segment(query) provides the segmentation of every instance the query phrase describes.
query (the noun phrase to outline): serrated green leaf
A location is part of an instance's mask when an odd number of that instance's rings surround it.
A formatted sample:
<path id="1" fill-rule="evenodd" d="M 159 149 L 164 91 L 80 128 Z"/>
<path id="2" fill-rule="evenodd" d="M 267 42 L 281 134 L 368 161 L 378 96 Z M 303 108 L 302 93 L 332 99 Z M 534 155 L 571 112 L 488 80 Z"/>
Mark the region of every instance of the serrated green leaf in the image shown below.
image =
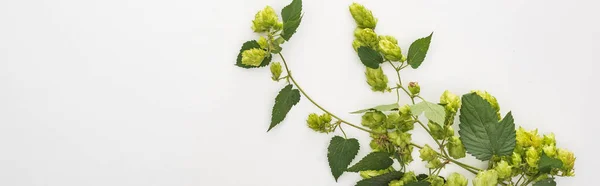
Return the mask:
<path id="1" fill-rule="evenodd" d="M 415 69 L 419 67 L 424 60 L 427 54 L 430 44 L 433 33 L 433 31 L 429 36 L 422 38 L 418 39 L 411 44 L 409 49 L 407 58 L 408 64 L 410 64 L 413 69 Z"/>
<path id="2" fill-rule="evenodd" d="M 411 113 L 415 116 L 419 116 L 420 115 L 424 112 L 426 118 L 440 125 L 444 124 L 446 112 L 443 106 L 433 103 L 425 101 L 410 106 Z"/>
<path id="3" fill-rule="evenodd" d="M 462 95 L 462 106 L 460 109 L 460 120 L 459 129 L 460 138 L 464 145 L 468 153 L 480 160 L 489 160 L 493 155 L 500 156 L 504 156 L 511 155 L 514 149 L 516 142 L 516 136 L 514 120 L 510 112 L 505 116 L 503 120 L 499 122 L 495 110 L 486 100 L 474 93 Z"/>
<path id="4" fill-rule="evenodd" d="M 300 98 L 300 94 L 298 90 L 291 87 L 294 87 L 290 84 L 283 88 L 278 94 L 275 100 L 275 104 L 273 108 L 272 113 L 271 123 L 268 130 L 269 131 L 274 127 L 284 120 L 287 114 L 291 109 L 291 108 L 299 102 Z"/>
<path id="5" fill-rule="evenodd" d="M 387 111 L 391 111 L 399 108 L 399 105 L 396 103 L 391 104 L 379 105 L 372 108 L 364 109 L 352 112 L 349 113 L 353 114 L 357 114 L 364 113 L 370 111 L 379 111 L 383 112 Z"/>
<path id="6" fill-rule="evenodd" d="M 383 62 L 383 58 L 379 52 L 369 47 L 362 46 L 357 49 L 358 54 L 361 61 L 364 65 L 370 68 L 375 69 L 379 68 L 379 64 Z"/>
<path id="7" fill-rule="evenodd" d="M 359 162 L 347 169 L 347 171 L 352 172 L 356 172 L 370 170 L 380 170 L 389 168 L 393 163 L 393 160 L 390 158 L 388 153 L 384 152 L 372 152 L 359 161 Z"/>
<path id="8" fill-rule="evenodd" d="M 331 139 L 330 144 L 328 148 L 328 153 L 327 155 L 329 164 L 332 174 L 336 180 L 345 172 L 347 168 L 355 157 L 358 152 L 360 146 L 357 140 L 352 138 L 350 139 L 346 139 L 340 136 L 336 136 Z"/>
<path id="9" fill-rule="evenodd" d="M 252 40 L 244 43 L 241 48 L 237 58 L 236 65 L 237 66 L 244 68 L 255 68 L 267 66 L 271 61 L 272 57 L 271 54 L 268 54 L 259 66 L 253 66 L 242 64 L 242 52 L 245 52 L 243 51 L 255 48 L 260 48 L 260 46 L 256 40 Z"/>
<path id="10" fill-rule="evenodd" d="M 281 34 L 281 37 L 288 41 L 296 31 L 300 24 L 302 19 L 302 14 L 301 16 L 302 8 L 302 1 L 300 0 L 293 0 L 290 4 L 283 8 L 281 13 L 283 21 L 283 30 Z"/>
<path id="11" fill-rule="evenodd" d="M 420 181 L 416 182 L 412 182 L 404 185 L 407 186 L 430 186 L 430 183 L 426 181 Z"/>
<path id="12" fill-rule="evenodd" d="M 354 186 L 388 186 L 391 181 L 401 179 L 404 174 L 403 172 L 396 171 L 392 172 L 366 179 L 360 181 Z"/>
<path id="13" fill-rule="evenodd" d="M 563 164 L 561 160 L 556 158 L 552 158 L 543 153 L 539 161 L 538 160 L 538 165 L 540 173 L 550 173 L 552 169 L 559 168 L 563 167 Z"/>
<path id="14" fill-rule="evenodd" d="M 555 181 L 554 182 L 554 178 L 546 178 L 548 179 L 541 180 L 533 184 L 533 186 L 555 186 L 557 185 Z"/>

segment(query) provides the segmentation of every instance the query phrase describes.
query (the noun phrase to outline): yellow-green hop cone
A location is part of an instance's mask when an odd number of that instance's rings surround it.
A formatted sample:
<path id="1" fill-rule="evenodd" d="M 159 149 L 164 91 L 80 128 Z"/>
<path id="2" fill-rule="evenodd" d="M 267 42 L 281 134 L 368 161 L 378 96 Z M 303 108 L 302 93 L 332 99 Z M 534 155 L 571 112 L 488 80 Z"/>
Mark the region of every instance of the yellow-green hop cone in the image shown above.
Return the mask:
<path id="1" fill-rule="evenodd" d="M 444 181 L 443 178 L 442 178 L 438 176 L 431 176 L 426 179 L 430 184 L 430 186 L 442 186 L 444 185 Z"/>
<path id="2" fill-rule="evenodd" d="M 271 75 L 272 73 L 272 78 L 274 81 L 278 81 L 280 77 L 282 72 L 282 68 L 280 63 L 278 62 L 273 62 L 275 63 L 271 63 L 270 67 Z"/>
<path id="3" fill-rule="evenodd" d="M 366 46 L 370 47 L 377 50 L 379 42 L 379 38 L 375 32 L 371 29 L 367 28 L 356 28 L 354 34 L 356 41 L 360 42 L 361 46 Z M 354 47 L 354 42 L 353 45 Z"/>
<path id="4" fill-rule="evenodd" d="M 553 158 L 555 158 L 557 154 L 557 151 L 556 146 L 550 145 L 545 145 L 542 149 L 544 153 L 545 154 L 550 157 Z"/>
<path id="5" fill-rule="evenodd" d="M 354 50 L 357 51 L 359 50 L 357 49 L 363 46 L 367 46 L 366 45 L 357 39 L 355 39 L 352 44 Z"/>
<path id="6" fill-rule="evenodd" d="M 442 162 L 437 158 L 434 159 L 428 162 L 429 163 L 425 166 L 430 169 L 434 169 L 443 167 L 444 163 L 443 165 Z"/>
<path id="7" fill-rule="evenodd" d="M 410 105 L 406 104 L 406 105 L 399 107 L 399 113 L 403 115 L 410 115 L 411 111 L 410 113 Z"/>
<path id="8" fill-rule="evenodd" d="M 440 140 L 444 139 L 445 133 L 445 132 L 442 127 L 438 124 L 435 123 L 431 121 L 429 121 L 427 125 L 431 133 L 432 137 L 438 140 Z"/>
<path id="9" fill-rule="evenodd" d="M 411 94 L 415 95 L 420 93 L 420 87 L 418 83 L 419 82 L 409 82 L 408 88 L 411 93 Z"/>
<path id="10" fill-rule="evenodd" d="M 355 3 L 353 3 L 349 8 L 350 12 L 358 26 L 358 27 L 365 28 L 369 28 L 373 29 L 376 27 L 377 23 L 377 19 L 373 16 L 371 11 L 367 9 L 362 5 Z"/>
<path id="11" fill-rule="evenodd" d="M 457 136 L 453 136 L 449 139 L 449 143 L 447 146 L 448 151 L 450 156 L 455 159 L 459 159 L 465 157 L 466 155 L 466 150 L 461 140 Z"/>
<path id="12" fill-rule="evenodd" d="M 401 49 L 398 45 L 396 40 L 394 39 L 388 39 L 391 37 L 387 36 L 389 37 L 380 37 L 379 41 L 378 46 L 379 51 L 384 55 L 385 59 L 392 61 L 400 61 L 402 60 L 402 56 Z"/>
<path id="13" fill-rule="evenodd" d="M 387 40 L 395 44 L 399 43 L 398 42 L 396 38 L 392 36 L 386 35 L 381 35 L 383 36 L 379 36 L 379 40 L 381 41 L 382 40 Z"/>
<path id="14" fill-rule="evenodd" d="M 543 145 L 555 146 L 556 144 L 555 135 L 552 133 L 548 134 L 547 134 L 543 136 Z"/>
<path id="15" fill-rule="evenodd" d="M 506 161 L 502 160 L 494 167 L 494 170 L 498 173 L 498 177 L 501 179 L 509 178 L 513 175 L 511 175 L 512 171 L 512 167 Z"/>
<path id="16" fill-rule="evenodd" d="M 308 116 L 307 123 L 309 127 L 310 128 L 317 132 L 326 133 L 330 132 L 331 130 L 331 116 L 328 114 L 324 114 L 320 116 L 314 113 L 313 113 Z"/>
<path id="17" fill-rule="evenodd" d="M 527 131 L 521 127 L 518 128 L 516 132 L 516 137 L 517 145 L 521 147 L 534 147 L 536 148 L 541 147 L 543 139 L 537 134 L 538 132 L 537 130 Z"/>
<path id="18" fill-rule="evenodd" d="M 410 145 L 412 139 L 412 135 L 409 133 L 403 132 L 396 130 L 394 131 L 386 133 L 388 134 L 388 137 L 393 144 L 399 147 L 406 147 Z"/>
<path id="19" fill-rule="evenodd" d="M 479 172 L 476 177 L 473 181 L 473 186 L 497 186 L 498 182 L 498 173 L 494 170 L 487 170 L 485 171 Z"/>
<path id="20" fill-rule="evenodd" d="M 563 164 L 562 171 L 564 176 L 574 176 L 574 170 L 573 172 L 574 164 L 576 159 L 573 152 L 571 152 L 565 149 L 560 148 L 559 150 L 558 148 L 558 159 L 560 159 Z"/>
<path id="21" fill-rule="evenodd" d="M 268 49 L 269 45 L 267 39 L 265 37 L 261 36 L 258 40 L 257 43 L 258 41 L 259 46 L 263 49 Z"/>
<path id="22" fill-rule="evenodd" d="M 444 127 L 445 133 L 445 137 L 449 137 L 454 136 L 454 128 L 453 130 L 452 126 L 446 125 Z"/>
<path id="23" fill-rule="evenodd" d="M 258 66 L 262 63 L 264 59 L 267 55 L 267 53 L 265 50 L 256 48 L 252 48 L 254 49 L 245 50 L 242 54 L 242 64 L 252 66 Z"/>
<path id="24" fill-rule="evenodd" d="M 383 73 L 383 71 L 381 67 L 375 69 L 370 68 L 366 68 L 366 72 L 365 73 L 367 79 L 367 83 L 370 85 L 372 90 L 375 91 L 383 92 L 387 90 L 388 86 L 388 80 L 387 76 Z"/>
<path id="25" fill-rule="evenodd" d="M 456 113 L 460 107 L 461 106 L 461 102 L 460 97 L 454 94 L 447 90 L 441 95 L 440 99 L 440 103 L 443 105 L 444 105 L 446 111 L 450 113 Z"/>
<path id="26" fill-rule="evenodd" d="M 364 126 L 371 128 L 375 128 L 380 126 L 383 125 L 386 119 L 386 115 L 379 111 L 374 111 L 376 112 L 368 112 L 364 114 L 363 113 L 361 124 Z"/>
<path id="27" fill-rule="evenodd" d="M 437 154 L 430 146 L 426 144 L 423 148 L 419 150 L 420 155 L 419 157 L 424 161 L 431 161 L 437 158 Z"/>
<path id="28" fill-rule="evenodd" d="M 458 173 L 454 172 L 455 173 L 451 173 L 447 178 L 447 181 L 445 186 L 467 186 L 468 182 L 468 180 L 462 175 Z"/>
<path id="29" fill-rule="evenodd" d="M 537 149 L 533 147 L 529 147 L 526 152 L 526 159 L 525 157 L 526 162 L 529 167 L 537 167 L 539 159 L 540 159 L 540 154 Z"/>
<path id="30" fill-rule="evenodd" d="M 522 158 L 521 155 L 515 152 L 513 152 L 511 156 L 511 162 L 513 167 L 517 168 L 521 167 L 522 162 Z"/>
<path id="31" fill-rule="evenodd" d="M 366 179 L 377 176 L 388 173 L 395 170 L 391 167 L 386 169 L 380 170 L 375 170 L 361 171 L 359 172 L 360 176 Z"/>
<path id="32" fill-rule="evenodd" d="M 490 103 L 491 105 L 497 113 L 497 116 L 499 120 L 501 117 L 500 112 L 500 108 L 497 99 L 486 91 L 474 90 L 471 92 L 475 93 Z"/>
<path id="33" fill-rule="evenodd" d="M 253 22 L 252 28 L 254 32 L 264 32 L 268 31 L 272 28 L 276 27 L 279 24 L 278 17 L 275 11 L 272 7 L 268 6 L 265 7 L 265 8 L 257 13 Z"/>

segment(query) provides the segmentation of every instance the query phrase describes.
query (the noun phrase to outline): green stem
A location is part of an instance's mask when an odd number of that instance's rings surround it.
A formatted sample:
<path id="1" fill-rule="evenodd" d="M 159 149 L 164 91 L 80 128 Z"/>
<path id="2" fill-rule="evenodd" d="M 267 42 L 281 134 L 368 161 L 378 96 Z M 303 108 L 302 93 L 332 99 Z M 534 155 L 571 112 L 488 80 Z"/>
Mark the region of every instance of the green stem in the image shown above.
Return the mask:
<path id="1" fill-rule="evenodd" d="M 351 123 L 344 120 L 330 112 L 321 106 L 312 99 L 299 85 L 293 77 L 285 59 L 282 53 L 278 53 L 282 60 L 287 73 L 289 78 L 299 91 L 312 103 L 321 110 L 326 113 L 330 115 L 334 118 L 341 122 L 360 130 L 371 133 L 376 134 L 378 134 L 377 133 L 370 130 Z"/>

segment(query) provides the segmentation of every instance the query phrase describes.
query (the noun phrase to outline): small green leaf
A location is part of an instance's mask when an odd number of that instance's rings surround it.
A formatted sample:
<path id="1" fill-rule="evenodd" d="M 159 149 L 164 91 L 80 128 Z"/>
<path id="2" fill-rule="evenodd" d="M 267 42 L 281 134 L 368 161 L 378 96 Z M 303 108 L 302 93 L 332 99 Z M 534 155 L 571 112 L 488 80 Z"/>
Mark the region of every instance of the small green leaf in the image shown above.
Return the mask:
<path id="1" fill-rule="evenodd" d="M 391 104 L 379 105 L 372 108 L 364 109 L 352 112 L 350 113 L 353 114 L 357 114 L 364 113 L 370 111 L 379 111 L 383 112 L 387 111 L 391 111 L 399 108 L 399 105 L 396 103 Z"/>
<path id="2" fill-rule="evenodd" d="M 538 160 L 538 165 L 540 173 L 550 173 L 552 169 L 556 168 L 560 168 L 563 167 L 563 164 L 561 160 L 560 159 L 552 158 L 543 153 L 539 161 Z"/>
<path id="3" fill-rule="evenodd" d="M 375 69 L 379 68 L 379 64 L 383 62 L 383 58 L 380 53 L 375 50 L 371 48 L 362 46 L 358 48 L 358 54 L 361 61 L 364 65 L 370 68 Z"/>
<path id="4" fill-rule="evenodd" d="M 488 160 L 494 155 L 499 156 L 504 156 L 511 155 L 514 149 L 516 142 L 516 134 L 514 120 L 510 112 L 506 115 L 502 121 L 498 121 L 495 109 L 490 104 L 490 103 L 475 93 L 471 93 L 463 95 L 462 100 L 462 106 L 460 109 L 460 120 L 459 129 L 460 138 L 464 145 L 468 153 L 483 161 Z"/>
<path id="5" fill-rule="evenodd" d="M 380 170 L 389 168 L 393 163 L 393 160 L 390 158 L 388 153 L 384 152 L 372 152 L 366 156 L 361 160 L 357 163 L 348 169 L 347 171 L 352 172 L 356 172 L 370 170 Z"/>
<path id="6" fill-rule="evenodd" d="M 296 89 L 292 89 L 293 86 L 290 84 L 285 87 L 280 91 L 275 100 L 275 104 L 273 108 L 272 113 L 271 123 L 268 130 L 269 131 L 274 127 L 284 120 L 287 114 L 291 109 L 291 108 L 299 102 L 300 98 L 300 94 L 298 90 Z"/>
<path id="7" fill-rule="evenodd" d="M 302 1 L 300 0 L 293 0 L 290 4 L 283 8 L 281 13 L 283 21 L 283 30 L 281 34 L 281 37 L 288 41 L 296 31 L 300 24 L 302 19 L 302 14 L 301 16 L 302 8 Z"/>
<path id="8" fill-rule="evenodd" d="M 414 69 L 418 68 L 424 60 L 428 51 L 433 33 L 433 31 L 429 36 L 422 38 L 418 39 L 412 43 L 409 49 L 408 54 L 407 60 L 409 65 Z"/>
<path id="9" fill-rule="evenodd" d="M 554 178 L 546 178 L 548 179 L 541 180 L 533 184 L 533 186 L 555 186 L 557 185 L 555 181 L 554 182 Z"/>
<path id="10" fill-rule="evenodd" d="M 404 174 L 403 172 L 395 171 L 394 172 L 390 172 L 385 174 L 373 177 L 359 181 L 355 186 L 388 186 L 391 181 L 401 179 Z"/>
<path id="11" fill-rule="evenodd" d="M 260 46 L 256 40 L 252 40 L 244 43 L 241 48 L 237 58 L 236 65 L 237 66 L 244 68 L 255 68 L 267 66 L 271 61 L 272 57 L 271 54 L 268 54 L 268 55 L 259 66 L 253 66 L 242 64 L 242 52 L 245 52 L 243 51 L 255 48 L 260 48 Z"/>
<path id="12" fill-rule="evenodd" d="M 430 186 L 430 183 L 426 181 L 419 181 L 417 182 L 412 182 L 405 185 L 406 186 Z"/>
<path id="13" fill-rule="evenodd" d="M 446 112 L 443 106 L 433 103 L 425 101 L 410 106 L 411 113 L 415 116 L 419 116 L 420 115 L 424 112 L 426 118 L 440 125 L 444 124 Z"/>
<path id="14" fill-rule="evenodd" d="M 331 139 L 330 144 L 328 148 L 328 153 L 327 155 L 329 164 L 332 174 L 336 180 L 345 172 L 347 168 L 355 157 L 358 152 L 359 148 L 359 144 L 357 140 L 352 138 L 350 139 L 346 139 L 340 136 L 336 136 Z"/>

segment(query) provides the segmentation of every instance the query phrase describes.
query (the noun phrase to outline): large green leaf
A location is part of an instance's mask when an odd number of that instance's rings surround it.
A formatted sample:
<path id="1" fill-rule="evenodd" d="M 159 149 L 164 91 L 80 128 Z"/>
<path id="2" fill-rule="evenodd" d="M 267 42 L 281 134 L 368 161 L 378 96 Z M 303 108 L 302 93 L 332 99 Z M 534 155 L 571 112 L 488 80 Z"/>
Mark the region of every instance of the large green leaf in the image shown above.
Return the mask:
<path id="1" fill-rule="evenodd" d="M 290 84 L 285 87 L 280 91 L 275 100 L 275 104 L 273 108 L 272 113 L 271 123 L 268 130 L 269 131 L 274 127 L 284 120 L 287 114 L 291 109 L 291 108 L 299 102 L 300 98 L 300 94 L 298 90 L 291 87 L 294 87 Z"/>
<path id="2" fill-rule="evenodd" d="M 500 156 L 504 156 L 511 155 L 514 149 L 516 142 L 516 136 L 514 120 L 510 112 L 505 116 L 503 120 L 499 122 L 496 114 L 496 110 L 486 100 L 474 93 L 462 95 L 462 106 L 460 110 L 460 120 L 459 129 L 460 138 L 464 145 L 468 153 L 480 160 L 489 160 L 493 155 Z"/>
<path id="3" fill-rule="evenodd" d="M 238 66 L 244 68 L 255 68 L 267 66 L 271 61 L 272 57 L 271 54 L 268 54 L 268 57 L 267 55 L 259 66 L 253 66 L 242 64 L 242 53 L 246 50 L 252 49 L 255 48 L 260 48 L 260 46 L 257 41 L 253 40 L 252 40 L 244 43 L 241 48 L 236 61 L 236 66 Z"/>
<path id="4" fill-rule="evenodd" d="M 352 172 L 356 172 L 370 170 L 380 170 L 389 168 L 393 163 L 393 160 L 388 156 L 390 156 L 388 153 L 384 152 L 372 152 L 366 156 L 357 163 L 348 169 L 347 171 Z"/>
<path id="5" fill-rule="evenodd" d="M 283 30 L 281 34 L 282 38 L 283 38 L 288 41 L 296 31 L 300 24 L 302 19 L 302 14 L 301 16 L 302 8 L 302 1 L 300 0 L 293 0 L 290 4 L 283 8 L 281 13 L 283 21 Z"/>
<path id="6" fill-rule="evenodd" d="M 444 125 L 445 117 L 446 113 L 443 106 L 433 103 L 425 101 L 410 106 L 411 112 L 414 116 L 418 116 L 422 114 L 424 112 L 426 118 L 440 125 Z"/>
<path id="7" fill-rule="evenodd" d="M 559 168 L 560 168 L 564 165 L 563 164 L 561 160 L 556 158 L 552 158 L 546 155 L 547 154 L 542 154 L 542 155 L 539 161 L 538 160 L 538 165 L 540 173 L 550 173 L 552 169 Z"/>
<path id="8" fill-rule="evenodd" d="M 555 186 L 557 185 L 555 181 L 554 182 L 554 178 L 546 178 L 548 179 L 541 180 L 533 184 L 533 186 Z"/>
<path id="9" fill-rule="evenodd" d="M 407 61 L 411 66 L 414 69 L 418 68 L 424 60 L 427 54 L 430 44 L 433 33 L 433 31 L 429 36 L 422 38 L 418 39 L 411 44 L 408 53 Z"/>
<path id="10" fill-rule="evenodd" d="M 431 183 L 426 181 L 419 181 L 417 182 L 412 182 L 405 185 L 406 186 L 430 186 Z"/>
<path id="11" fill-rule="evenodd" d="M 379 68 L 379 64 L 383 62 L 383 58 L 379 52 L 369 47 L 368 47 L 363 46 L 358 48 L 358 54 L 361 61 L 366 67 L 370 68 L 375 69 Z"/>
<path id="12" fill-rule="evenodd" d="M 353 139 L 346 139 L 340 136 L 336 136 L 331 139 L 330 144 L 328 148 L 328 153 L 327 155 L 330 168 L 333 175 L 336 181 L 346 170 L 358 152 L 359 148 L 359 144 L 357 140 L 352 138 Z"/>
<path id="13" fill-rule="evenodd" d="M 388 186 L 391 181 L 401 179 L 404 174 L 403 172 L 395 171 L 393 172 L 392 172 L 377 176 L 362 180 L 358 182 L 355 186 Z"/>
<path id="14" fill-rule="evenodd" d="M 372 108 L 364 109 L 352 112 L 350 113 L 353 114 L 358 114 L 367 112 L 372 111 L 379 111 L 383 112 L 387 111 L 391 111 L 399 108 L 399 106 L 397 103 L 393 103 L 391 104 L 379 105 Z"/>

